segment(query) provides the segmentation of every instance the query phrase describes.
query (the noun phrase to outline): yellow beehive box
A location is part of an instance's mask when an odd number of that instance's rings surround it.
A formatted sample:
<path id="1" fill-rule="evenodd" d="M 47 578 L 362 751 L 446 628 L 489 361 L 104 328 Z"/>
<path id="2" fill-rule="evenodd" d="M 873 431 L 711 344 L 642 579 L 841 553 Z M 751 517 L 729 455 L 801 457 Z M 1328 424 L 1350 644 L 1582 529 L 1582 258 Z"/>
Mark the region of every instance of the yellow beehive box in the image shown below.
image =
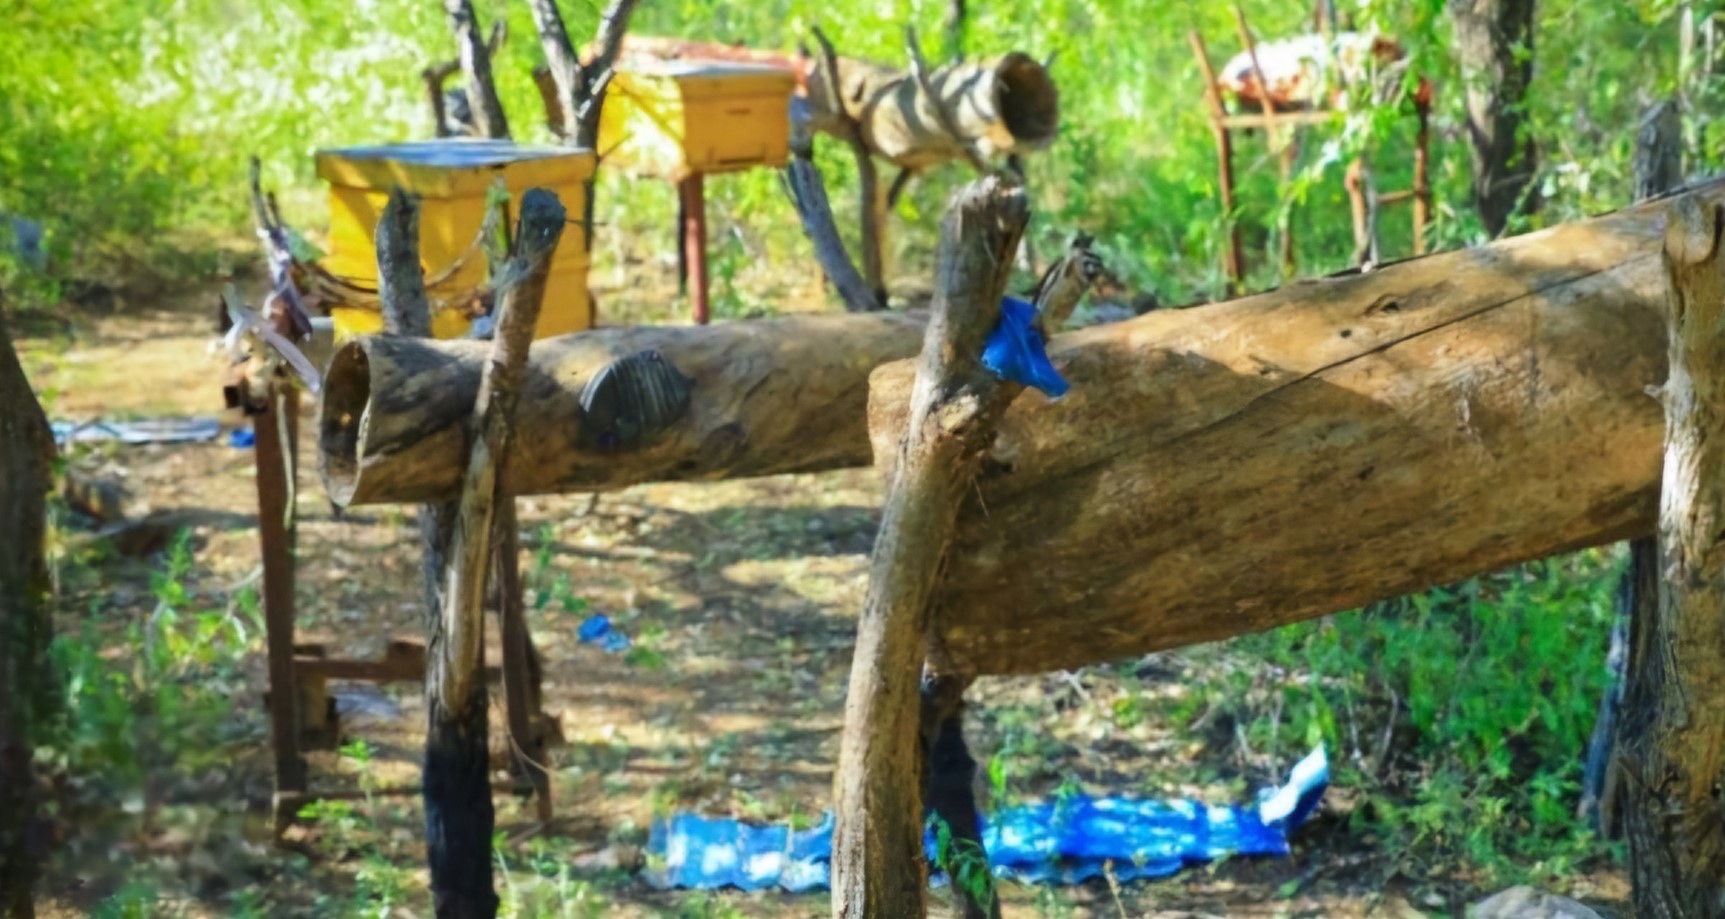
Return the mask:
<path id="1" fill-rule="evenodd" d="M 468 331 L 469 317 L 458 308 L 486 278 L 486 258 L 473 244 L 484 221 L 488 191 L 499 176 L 510 196 L 506 222 L 513 233 L 520 195 L 531 187 L 544 187 L 556 193 L 571 216 L 584 213 L 584 182 L 593 174 L 595 159 L 590 151 L 518 145 L 508 141 L 451 138 L 439 140 L 317 151 L 317 175 L 330 185 L 330 254 L 320 263 L 332 273 L 369 286 L 377 284 L 375 229 L 391 190 L 398 186 L 420 197 L 420 254 L 433 310 L 433 334 L 440 338 L 458 337 Z M 591 328 L 596 322 L 588 289 L 588 255 L 580 224 L 568 224 L 554 253 L 536 336 L 541 338 Z M 381 316 L 373 310 L 348 306 L 331 309 L 338 338 L 381 330 Z"/>
<path id="2" fill-rule="evenodd" d="M 761 166 L 783 166 L 789 158 L 789 101 L 795 86 L 795 75 L 788 69 L 756 64 L 670 61 L 633 63 L 617 73 L 609 87 L 601 114 L 598 146 L 610 162 L 631 173 L 678 181 L 693 173 L 721 173 Z"/>

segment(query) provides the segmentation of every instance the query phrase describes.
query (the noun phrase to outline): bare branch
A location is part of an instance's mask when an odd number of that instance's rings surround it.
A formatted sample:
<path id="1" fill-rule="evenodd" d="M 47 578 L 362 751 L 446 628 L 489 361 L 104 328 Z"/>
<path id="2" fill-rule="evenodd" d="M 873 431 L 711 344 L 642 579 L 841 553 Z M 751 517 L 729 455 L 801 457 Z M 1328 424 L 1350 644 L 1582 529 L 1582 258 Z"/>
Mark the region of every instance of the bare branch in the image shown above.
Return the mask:
<path id="1" fill-rule="evenodd" d="M 865 312 L 885 309 L 885 304 L 877 299 L 871 287 L 858 271 L 848 255 L 840 238 L 819 170 L 810 159 L 798 155 L 786 168 L 785 176 L 806 234 L 814 246 L 817 260 L 838 291 L 847 309 L 852 312 Z"/>
<path id="2" fill-rule="evenodd" d="M 477 30 L 477 23 L 470 0 L 445 0 L 445 7 L 460 50 L 460 56 L 476 127 L 481 136 L 496 139 L 504 139 L 510 136 L 507 120 L 493 82 L 490 55 L 485 44 L 480 41 Z M 501 33 L 493 33 L 501 41 Z"/>

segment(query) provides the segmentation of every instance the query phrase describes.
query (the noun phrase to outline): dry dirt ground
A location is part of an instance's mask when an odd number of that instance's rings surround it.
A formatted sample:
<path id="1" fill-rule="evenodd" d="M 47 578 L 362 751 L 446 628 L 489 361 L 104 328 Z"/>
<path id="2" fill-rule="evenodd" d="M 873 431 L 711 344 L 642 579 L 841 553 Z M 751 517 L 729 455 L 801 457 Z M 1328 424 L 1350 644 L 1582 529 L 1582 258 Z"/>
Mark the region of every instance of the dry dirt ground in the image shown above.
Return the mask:
<path id="1" fill-rule="evenodd" d="M 534 497 L 519 504 L 532 633 L 545 659 L 546 708 L 557 717 L 565 742 L 550 753 L 557 822 L 536 827 L 531 802 L 500 795 L 501 893 L 520 915 L 711 916 L 826 916 L 825 894 L 654 892 L 629 867 L 653 816 L 670 808 L 775 820 L 820 813 L 828 804 L 855 613 L 859 606 L 883 488 L 869 469 L 704 485 L 654 485 L 601 496 Z M 62 819 L 63 846 L 45 886 L 48 915 L 82 915 L 128 884 L 148 884 L 157 900 L 139 915 L 429 915 L 418 798 L 379 794 L 296 830 L 287 846 L 274 846 L 266 821 L 271 789 L 261 644 L 254 635 L 238 681 L 220 690 L 230 699 L 234 744 L 198 770 L 161 777 L 167 803 L 140 817 L 132 807 L 80 812 Z M 972 742 L 979 761 L 1002 756 L 1015 793 L 1035 797 L 1071 780 L 1093 791 L 1196 795 L 1220 802 L 1274 779 L 1291 763 L 1248 762 L 1153 718 L 1123 729 L 1109 716 L 1119 685 L 1109 667 L 1079 673 L 984 681 L 973 690 Z M 1333 789 L 1324 813 L 1298 837 L 1292 859 L 1226 861 L 1156 883 L 1003 889 L 1009 916 L 1457 916 L 1461 900 L 1444 886 L 1388 879 L 1343 826 L 1346 790 Z M 211 355 L 213 288 L 205 284 L 23 340 L 25 362 L 56 418 L 220 415 L 229 428 L 246 424 L 221 410 L 220 361 Z M 307 464 L 299 495 L 299 630 L 349 657 L 375 656 L 392 636 L 414 636 L 420 614 L 414 509 L 366 506 L 336 520 Z M 196 560 L 185 580 L 193 598 L 219 608 L 259 567 L 252 452 L 218 443 L 120 448 L 109 457 L 156 510 L 191 531 Z M 369 762 L 327 751 L 310 757 L 316 788 L 379 788 L 415 782 L 422 705 L 417 687 L 343 686 L 346 739 L 369 744 Z M 120 625 L 150 613 L 150 573 L 161 569 L 160 557 L 105 561 L 71 596 L 60 630 L 95 621 L 113 641 L 104 653 L 120 667 L 138 650 L 121 641 Z M 576 641 L 576 626 L 592 611 L 607 612 L 635 642 L 629 654 L 611 654 Z M 1179 693 L 1180 659 L 1168 654 L 1139 667 L 1154 692 Z M 1581 895 L 1619 901 L 1622 882 L 1608 875 Z"/>

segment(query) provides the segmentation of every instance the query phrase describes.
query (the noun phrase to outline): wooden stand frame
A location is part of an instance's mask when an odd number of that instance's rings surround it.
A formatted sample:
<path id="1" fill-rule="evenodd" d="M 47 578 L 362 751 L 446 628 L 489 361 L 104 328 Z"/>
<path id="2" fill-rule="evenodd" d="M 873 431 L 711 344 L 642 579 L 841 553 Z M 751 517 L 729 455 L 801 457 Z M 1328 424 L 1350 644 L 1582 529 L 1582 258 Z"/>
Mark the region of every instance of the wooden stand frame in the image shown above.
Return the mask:
<path id="1" fill-rule="evenodd" d="M 1281 152 L 1281 176 L 1284 183 L 1292 174 L 1302 128 L 1329 122 L 1333 114 L 1324 110 L 1278 112 L 1265 100 L 1261 114 L 1229 114 L 1223 102 L 1223 94 L 1201 34 L 1193 29 L 1188 38 L 1205 84 L 1205 95 L 1217 147 L 1221 203 L 1229 226 L 1228 244 L 1223 254 L 1223 268 L 1229 279 L 1229 293 L 1240 293 L 1245 276 L 1244 249 L 1237 221 L 1233 139 L 1234 132 L 1263 130 L 1272 144 L 1278 127 L 1286 127 L 1290 133 Z M 1413 255 L 1425 252 L 1424 232 L 1430 218 L 1432 199 L 1429 178 L 1429 101 L 1415 100 L 1413 113 L 1419 125 L 1414 147 L 1413 188 L 1379 194 L 1372 186 L 1364 157 L 1357 158 L 1350 164 L 1344 181 L 1350 197 L 1356 246 L 1355 262 L 1362 265 L 1377 261 L 1376 216 L 1380 206 L 1412 202 Z M 1296 268 L 1292 229 L 1286 222 L 1281 228 L 1281 260 L 1285 277 L 1292 277 Z M 1240 16 L 1240 36 L 1252 58 L 1260 87 L 1266 84 L 1256 60 L 1256 45 Z"/>
<path id="2" fill-rule="evenodd" d="M 298 489 L 297 453 L 300 397 L 297 389 L 272 383 L 251 398 L 243 397 L 244 382 L 223 387 L 231 407 L 244 407 L 253 420 L 262 566 L 262 589 L 268 660 L 267 702 L 274 767 L 273 822 L 278 835 L 291 825 L 304 805 L 319 799 L 344 797 L 342 792 L 312 792 L 304 750 L 333 748 L 341 732 L 326 688 L 329 680 L 381 683 L 422 681 L 427 658 L 422 642 L 392 641 L 382 659 L 371 661 L 328 657 L 321 645 L 301 643 L 297 638 L 295 584 L 297 536 L 290 505 Z M 521 604 L 504 603 L 501 611 L 503 644 L 502 667 L 486 669 L 487 680 L 504 682 L 507 714 L 513 734 L 522 725 L 534 726 L 522 745 L 525 750 L 542 752 L 544 745 L 539 713 L 532 710 L 542 692 L 528 663 L 530 640 L 522 616 Z M 496 789 L 535 793 L 541 822 L 552 818 L 548 774 L 530 763 L 523 780 Z M 526 693 L 510 691 L 511 686 L 525 687 Z M 397 789 L 402 793 L 417 793 L 417 789 Z"/>

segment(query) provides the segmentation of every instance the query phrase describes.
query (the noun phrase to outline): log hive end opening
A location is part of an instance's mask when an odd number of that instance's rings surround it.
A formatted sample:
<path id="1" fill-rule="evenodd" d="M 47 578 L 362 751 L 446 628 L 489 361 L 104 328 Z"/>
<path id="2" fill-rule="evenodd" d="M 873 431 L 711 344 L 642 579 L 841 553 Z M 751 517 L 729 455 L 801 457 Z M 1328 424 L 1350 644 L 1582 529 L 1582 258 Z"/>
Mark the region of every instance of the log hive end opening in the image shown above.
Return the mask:
<path id="1" fill-rule="evenodd" d="M 370 360 L 362 341 L 350 341 L 336 351 L 329 364 L 319 413 L 318 468 L 329 497 L 337 505 L 346 507 L 354 496 L 359 480 L 359 458 L 362 454 L 370 399 L 371 377 Z"/>
<path id="2" fill-rule="evenodd" d="M 1001 58 L 995 67 L 996 101 L 1002 120 L 1013 141 L 1012 149 L 1030 151 L 1043 149 L 1051 145 L 1057 134 L 1059 118 L 1058 91 L 1046 68 L 1032 57 L 1021 52 L 1012 52 Z"/>

